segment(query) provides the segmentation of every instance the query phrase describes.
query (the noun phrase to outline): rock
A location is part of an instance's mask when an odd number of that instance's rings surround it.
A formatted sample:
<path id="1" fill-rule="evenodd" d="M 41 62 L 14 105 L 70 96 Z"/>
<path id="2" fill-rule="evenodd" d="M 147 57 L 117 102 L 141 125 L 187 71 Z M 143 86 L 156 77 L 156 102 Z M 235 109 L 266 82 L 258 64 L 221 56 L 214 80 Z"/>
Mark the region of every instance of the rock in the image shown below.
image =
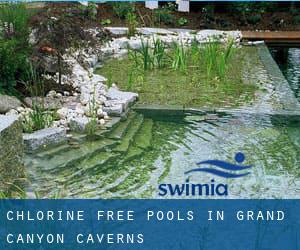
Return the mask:
<path id="1" fill-rule="evenodd" d="M 56 91 L 52 90 L 51 91 L 50 90 L 46 96 L 48 97 L 52 97 L 52 98 L 56 97 L 56 93 L 57 95 Z"/>
<path id="2" fill-rule="evenodd" d="M 173 35 L 177 33 L 170 30 L 161 28 L 137 28 L 138 32 L 144 35 L 151 35 L 155 34 L 164 35 Z"/>
<path id="3" fill-rule="evenodd" d="M 0 95 L 0 112 L 1 114 L 5 114 L 7 112 L 12 109 L 16 109 L 18 107 L 22 105 L 20 101 L 15 97 L 6 95 Z"/>
<path id="4" fill-rule="evenodd" d="M 85 112 L 82 107 L 78 106 L 77 106 L 75 110 L 76 113 L 80 115 L 84 115 Z"/>
<path id="5" fill-rule="evenodd" d="M 69 111 L 69 109 L 64 107 L 62 108 L 57 110 L 57 113 L 60 119 L 66 119 L 68 115 Z"/>
<path id="6" fill-rule="evenodd" d="M 129 92 L 124 92 L 117 89 L 118 88 L 110 87 L 106 95 L 108 100 L 114 100 L 116 104 L 121 104 L 124 106 L 124 110 L 125 110 L 138 99 L 138 95 L 137 93 Z M 105 106 L 109 106 L 111 105 L 107 105 Z"/>
<path id="7" fill-rule="evenodd" d="M 45 97 L 27 97 L 24 99 L 24 103 L 29 107 L 32 108 L 34 104 L 36 104 L 42 106 L 43 106 L 44 109 L 49 110 L 53 110 L 62 108 L 62 98 L 54 98 L 51 96 L 47 96 Z"/>
<path id="8" fill-rule="evenodd" d="M 22 107 L 18 107 L 16 110 L 19 112 L 17 113 L 21 113 L 25 111 L 26 110 Z"/>
<path id="9" fill-rule="evenodd" d="M 105 124 L 105 120 L 104 119 L 100 119 L 99 121 L 100 125 L 104 125 Z"/>
<path id="10" fill-rule="evenodd" d="M 67 139 L 66 138 L 66 130 L 63 128 L 47 128 L 35 132 L 30 134 L 24 134 L 23 137 L 26 150 L 31 151 L 33 151 L 43 146 L 44 147 L 53 144 L 57 144 L 62 142 Z"/>
<path id="11" fill-rule="evenodd" d="M 14 115 L 14 116 L 18 115 L 18 111 L 14 109 L 12 109 L 5 114 L 9 116 Z"/>
<path id="12" fill-rule="evenodd" d="M 142 46 L 142 42 L 139 38 L 139 40 L 130 40 L 129 43 L 129 47 L 134 50 L 137 50 L 141 48 Z"/>
<path id="13" fill-rule="evenodd" d="M 71 119 L 69 123 L 69 127 L 71 131 L 80 132 L 84 132 L 87 125 L 90 121 L 90 119 L 86 117 L 77 117 L 72 119 Z"/>
<path id="14" fill-rule="evenodd" d="M 16 180 L 19 180 L 25 177 L 24 170 L 23 157 L 24 151 L 22 133 L 22 126 L 17 116 L 8 116 L 0 115 L 0 174 L 1 178 L 0 185 L 0 190 L 4 192 L 8 191 L 11 186 L 16 183 Z"/>
<path id="15" fill-rule="evenodd" d="M 108 107 L 103 107 L 103 111 L 107 113 L 110 116 L 121 116 L 121 115 L 123 111 L 123 105 L 121 104 L 116 104 L 116 105 Z"/>
<path id="16" fill-rule="evenodd" d="M 124 27 L 106 27 L 105 29 L 111 32 L 112 34 L 117 35 L 126 35 L 128 32 L 128 28 Z"/>

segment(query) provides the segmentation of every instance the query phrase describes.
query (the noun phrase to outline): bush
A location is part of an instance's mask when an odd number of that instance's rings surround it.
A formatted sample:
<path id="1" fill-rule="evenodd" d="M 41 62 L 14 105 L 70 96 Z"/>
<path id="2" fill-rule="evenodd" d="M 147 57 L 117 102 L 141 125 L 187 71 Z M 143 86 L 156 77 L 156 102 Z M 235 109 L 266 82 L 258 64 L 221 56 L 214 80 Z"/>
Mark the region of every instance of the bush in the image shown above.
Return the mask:
<path id="1" fill-rule="evenodd" d="M 156 9 L 154 10 L 154 14 L 155 22 L 161 25 L 162 23 L 166 25 L 173 24 L 175 20 L 175 18 L 173 14 L 172 13 L 175 9 L 175 8 L 174 4 L 170 3 L 169 4 L 162 7 L 163 8 Z"/>
<path id="2" fill-rule="evenodd" d="M 254 14 L 247 17 L 247 19 L 248 23 L 251 24 L 256 24 L 260 22 L 262 18 L 261 14 Z"/>
<path id="3" fill-rule="evenodd" d="M 134 4 L 133 4 L 129 2 L 114 2 L 112 3 L 113 9 L 116 14 L 120 19 L 124 19 L 126 18 L 128 14 L 135 12 L 135 9 Z"/>
<path id="4" fill-rule="evenodd" d="M 293 17 L 293 19 L 296 24 L 300 24 L 300 15 L 297 15 Z"/>
<path id="5" fill-rule="evenodd" d="M 29 38 L 29 28 L 28 23 L 30 15 L 24 4 L 20 3 L 11 3 L 9 4 L 5 4 L 0 7 L 0 77 L 0 91 L 7 93 L 14 93 L 16 84 L 19 79 L 23 78 L 25 72 L 26 72 L 28 64 L 28 59 L 30 52 L 30 48 L 28 40 Z"/>
<path id="6" fill-rule="evenodd" d="M 10 39 L 8 40 L 0 39 L 0 92 L 9 94 L 13 94 L 16 92 L 14 88 L 15 88 L 17 81 L 24 76 L 27 69 L 28 62 L 27 61 L 28 56 L 28 52 L 25 47 L 24 50 L 20 45 L 17 39 Z"/>

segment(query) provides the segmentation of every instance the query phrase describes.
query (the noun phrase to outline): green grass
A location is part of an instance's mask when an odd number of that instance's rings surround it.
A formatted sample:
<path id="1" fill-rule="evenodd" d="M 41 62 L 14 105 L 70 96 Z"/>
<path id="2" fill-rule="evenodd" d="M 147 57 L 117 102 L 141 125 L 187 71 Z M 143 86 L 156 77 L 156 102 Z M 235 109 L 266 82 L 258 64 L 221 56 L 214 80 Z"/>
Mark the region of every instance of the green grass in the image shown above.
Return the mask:
<path id="1" fill-rule="evenodd" d="M 208 69 L 211 66 L 206 63 L 208 55 L 204 54 L 208 51 L 204 48 L 197 50 L 196 45 L 187 51 L 181 51 L 179 44 L 177 53 L 175 48 L 167 53 L 170 60 L 164 67 L 149 67 L 148 55 L 150 54 L 149 48 L 141 48 L 147 56 L 142 56 L 143 59 L 147 58 L 146 62 L 140 63 L 141 67 L 137 68 L 137 63 L 141 59 L 134 58 L 130 52 L 130 56 L 122 59 L 113 59 L 106 62 L 103 67 L 95 72 L 102 75 L 111 77 L 111 81 L 117 84 L 121 89 L 134 91 L 139 93 L 139 102 L 145 104 L 178 105 L 182 105 L 192 107 L 233 107 L 253 100 L 256 88 L 256 84 L 247 84 L 243 82 L 243 71 L 247 71 L 247 66 L 243 64 L 245 57 L 250 57 L 254 64 L 259 60 L 252 48 L 235 49 L 235 52 L 227 56 L 228 49 L 225 47 L 221 54 L 224 60 L 220 63 L 212 62 L 212 68 Z M 217 47 L 212 49 L 212 54 L 221 48 Z M 179 64 L 180 59 L 185 59 L 184 64 Z M 171 64 L 174 59 L 177 64 Z M 215 55 L 213 60 L 219 57 Z M 220 68 L 214 68 L 217 64 Z M 131 78 L 128 82 L 128 74 Z M 135 52 L 138 57 L 139 53 Z M 178 57 L 176 58 L 176 52 Z"/>

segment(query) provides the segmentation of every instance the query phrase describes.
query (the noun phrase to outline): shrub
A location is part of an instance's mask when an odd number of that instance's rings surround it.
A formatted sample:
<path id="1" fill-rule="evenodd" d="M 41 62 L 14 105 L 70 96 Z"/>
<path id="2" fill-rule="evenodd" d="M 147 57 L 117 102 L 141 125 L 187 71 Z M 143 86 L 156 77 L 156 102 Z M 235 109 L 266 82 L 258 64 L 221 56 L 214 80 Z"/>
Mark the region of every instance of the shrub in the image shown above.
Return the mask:
<path id="1" fill-rule="evenodd" d="M 248 23 L 252 24 L 256 24 L 260 22 L 262 18 L 261 14 L 254 14 L 247 17 L 247 19 Z"/>
<path id="2" fill-rule="evenodd" d="M 112 4 L 114 12 L 115 12 L 117 16 L 121 19 L 125 19 L 129 13 L 131 13 L 135 12 L 135 8 L 133 3 L 127 2 L 113 2 Z"/>
<path id="3" fill-rule="evenodd" d="M 178 19 L 177 24 L 181 26 L 183 26 L 187 24 L 188 22 L 189 21 L 185 18 L 182 17 Z"/>
<path id="4" fill-rule="evenodd" d="M 293 17 L 293 19 L 296 24 L 300 24 L 300 15 L 297 15 Z"/>
<path id="5" fill-rule="evenodd" d="M 18 80 L 23 77 L 28 65 L 27 60 L 29 56 L 30 52 L 30 48 L 28 40 L 29 38 L 29 28 L 28 24 L 30 13 L 26 8 L 24 4 L 20 3 L 10 3 L 8 4 L 4 4 L 0 6 L 0 77 L 0 91 L 7 93 L 15 93 L 15 87 Z"/>
<path id="6" fill-rule="evenodd" d="M 169 25 L 174 23 L 175 18 L 173 14 L 171 13 L 173 12 L 175 7 L 174 6 L 172 3 L 169 3 L 169 4 L 162 7 L 163 8 L 155 9 L 154 12 L 154 18 L 156 23 L 160 25 L 162 24 Z"/>

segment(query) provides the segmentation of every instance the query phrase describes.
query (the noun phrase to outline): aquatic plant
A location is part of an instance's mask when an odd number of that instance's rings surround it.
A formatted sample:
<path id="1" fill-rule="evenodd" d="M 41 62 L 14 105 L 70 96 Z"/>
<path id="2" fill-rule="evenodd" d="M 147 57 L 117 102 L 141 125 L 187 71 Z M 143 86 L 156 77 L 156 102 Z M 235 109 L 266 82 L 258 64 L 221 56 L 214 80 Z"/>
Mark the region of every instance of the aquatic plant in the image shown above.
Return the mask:
<path id="1" fill-rule="evenodd" d="M 143 66 L 144 70 L 148 70 L 152 68 L 153 62 L 153 58 L 151 54 L 151 47 L 148 40 L 147 39 L 146 44 L 142 39 L 141 48 L 139 51 L 140 52 L 142 56 Z"/>
<path id="2" fill-rule="evenodd" d="M 231 38 L 228 43 L 227 46 L 223 47 L 220 42 L 216 41 L 209 41 L 204 47 L 204 54 L 203 52 L 204 59 L 206 66 L 206 70 L 207 78 L 209 79 L 214 76 L 216 76 L 222 79 L 226 76 L 225 75 L 227 68 L 229 60 L 230 59 L 233 52 L 233 46 L 234 42 Z"/>
<path id="3" fill-rule="evenodd" d="M 98 127 L 97 123 L 98 107 L 96 100 L 96 90 L 94 85 L 94 89 L 92 94 L 92 98 L 89 102 L 88 108 L 89 106 L 89 112 L 90 120 L 88 124 L 87 124 L 85 128 L 85 132 L 86 132 L 88 136 L 92 136 L 95 134 Z"/>
<path id="4" fill-rule="evenodd" d="M 27 133 L 31 133 L 37 130 L 43 129 L 51 126 L 55 119 L 55 111 L 47 111 L 45 108 L 43 94 L 44 96 L 44 84 L 35 67 L 31 63 L 27 72 L 27 81 L 23 81 L 23 83 L 29 92 L 32 97 L 32 111 L 24 115 L 22 121 L 23 131 Z M 41 95 L 43 97 L 37 97 Z"/>
<path id="5" fill-rule="evenodd" d="M 136 14 L 132 13 L 128 13 L 126 16 L 126 22 L 128 29 L 128 37 L 134 36 L 136 34 L 136 30 L 138 23 Z"/>
<path id="6" fill-rule="evenodd" d="M 164 43 L 159 39 L 153 39 L 153 46 L 154 44 L 153 54 L 154 64 L 159 68 L 163 68 L 164 66 L 164 60 L 166 56 L 166 47 Z"/>
<path id="7" fill-rule="evenodd" d="M 173 49 L 172 64 L 172 68 L 175 70 L 179 70 L 182 72 L 186 72 L 187 68 L 187 64 L 188 56 L 187 50 L 185 49 L 183 44 L 175 43 L 174 42 Z"/>

